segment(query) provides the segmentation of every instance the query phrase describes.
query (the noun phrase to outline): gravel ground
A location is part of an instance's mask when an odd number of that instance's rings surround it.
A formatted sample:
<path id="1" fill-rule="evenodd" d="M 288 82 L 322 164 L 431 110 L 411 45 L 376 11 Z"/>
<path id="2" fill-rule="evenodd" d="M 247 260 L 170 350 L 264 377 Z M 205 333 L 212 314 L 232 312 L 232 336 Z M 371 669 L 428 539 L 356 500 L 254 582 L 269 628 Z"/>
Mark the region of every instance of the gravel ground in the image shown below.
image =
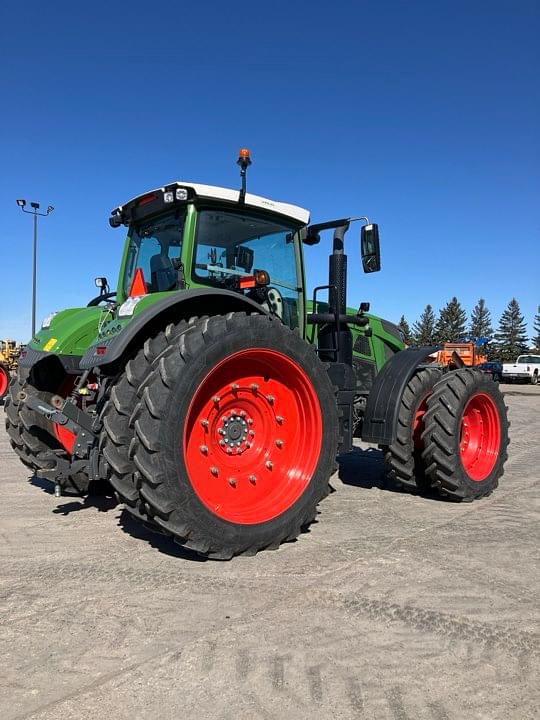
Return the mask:
<path id="1" fill-rule="evenodd" d="M 357 718 L 393 720 L 515 719 L 538 718 L 538 600 L 540 387 L 504 386 L 512 424 L 510 455 L 502 485 L 492 497 L 465 506 L 398 493 L 383 482 L 381 454 L 365 445 L 344 459 L 332 483 L 336 491 L 322 504 L 318 523 L 296 542 L 251 558 L 239 558 L 227 563 L 203 561 L 137 524 L 109 497 L 55 499 L 47 483 L 30 477 L 10 449 L 5 432 L 0 429 L 0 481 L 2 485 L 0 571 L 0 716 L 1 720 L 92 718 L 131 719 L 236 718 Z"/>

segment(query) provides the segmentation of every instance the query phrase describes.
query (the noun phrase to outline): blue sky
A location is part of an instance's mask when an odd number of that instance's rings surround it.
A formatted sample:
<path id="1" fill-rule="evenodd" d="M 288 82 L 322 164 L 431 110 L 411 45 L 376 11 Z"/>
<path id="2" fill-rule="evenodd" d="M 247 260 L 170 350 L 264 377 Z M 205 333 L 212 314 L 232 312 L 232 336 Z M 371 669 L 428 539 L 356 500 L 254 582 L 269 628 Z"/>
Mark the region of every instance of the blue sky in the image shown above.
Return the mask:
<path id="1" fill-rule="evenodd" d="M 94 292 L 93 277 L 106 274 L 115 283 L 124 235 L 108 227 L 109 210 L 132 196 L 177 178 L 237 187 L 236 153 L 241 145 L 251 147 L 254 161 L 248 182 L 251 191 L 311 208 L 313 221 L 365 213 L 380 224 L 383 271 L 366 277 L 360 270 L 357 230 L 349 231 L 350 304 L 370 299 L 374 313 L 397 321 L 403 312 L 412 323 L 428 302 L 438 310 L 455 294 L 470 312 L 478 297 L 484 296 L 496 322 L 511 297 L 517 297 L 531 329 L 540 294 L 540 48 L 540 7 L 538 2 L 361 2 L 185 3 L 111 2 L 38 4 L 31 2 L 4 4 L 1 13 L 0 209 L 3 221 L 0 335 L 28 339 L 30 330 L 31 218 L 20 213 L 14 199 L 24 197 L 57 208 L 40 226 L 38 318 L 55 309 L 85 304 Z M 329 238 L 326 243 L 306 250 L 310 287 L 326 280 Z"/>

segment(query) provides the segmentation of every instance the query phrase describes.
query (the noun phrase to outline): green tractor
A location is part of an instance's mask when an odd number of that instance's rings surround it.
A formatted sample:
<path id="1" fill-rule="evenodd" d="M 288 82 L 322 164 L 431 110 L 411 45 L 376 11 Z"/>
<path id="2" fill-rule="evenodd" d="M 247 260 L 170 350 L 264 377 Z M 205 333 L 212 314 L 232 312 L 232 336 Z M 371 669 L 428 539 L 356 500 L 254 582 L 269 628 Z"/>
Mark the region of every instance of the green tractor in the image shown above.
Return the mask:
<path id="1" fill-rule="evenodd" d="M 428 364 L 435 347 L 404 349 L 398 327 L 369 314 L 368 302 L 355 311 L 347 307 L 347 257 L 344 246 L 345 235 L 353 221 L 363 221 L 359 238 L 364 272 L 380 270 L 379 228 L 365 218 L 345 218 L 313 225 L 306 209 L 246 193 L 246 171 L 251 162 L 248 150 L 242 150 L 238 162 L 242 171 L 240 191 L 178 181 L 134 198 L 112 212 L 110 226 L 128 228 L 116 291 L 110 291 L 106 278 L 95 279 L 101 293 L 84 308 L 67 309 L 49 316 L 23 352 L 5 404 L 7 429 L 13 448 L 28 468 L 53 482 L 57 496 L 68 490 L 86 493 L 93 481 L 108 480 L 131 514 L 197 552 L 217 559 L 252 553 L 295 539 L 314 519 L 318 503 L 327 495 L 337 456 L 352 450 L 354 436 L 376 444 L 384 451 L 389 474 L 406 489 L 441 493 L 457 500 L 472 500 L 492 493 L 503 471 L 509 434 L 506 409 L 496 383 L 482 373 L 466 368 L 445 372 Z M 326 230 L 334 231 L 328 285 L 317 287 L 309 301 L 306 292 L 303 246 L 317 244 Z"/>

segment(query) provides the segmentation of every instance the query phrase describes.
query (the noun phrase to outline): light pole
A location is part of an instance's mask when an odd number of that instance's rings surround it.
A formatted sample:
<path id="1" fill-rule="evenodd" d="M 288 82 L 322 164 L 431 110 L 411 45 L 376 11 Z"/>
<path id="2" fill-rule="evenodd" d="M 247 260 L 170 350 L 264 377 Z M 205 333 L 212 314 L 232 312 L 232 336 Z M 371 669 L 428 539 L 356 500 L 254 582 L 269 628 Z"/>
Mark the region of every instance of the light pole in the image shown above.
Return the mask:
<path id="1" fill-rule="evenodd" d="M 17 199 L 17 204 L 24 213 L 33 214 L 33 261 L 32 284 L 32 338 L 35 334 L 36 316 L 36 289 L 37 267 L 37 238 L 38 216 L 46 217 L 54 210 L 53 206 L 49 205 L 45 213 L 39 213 L 40 204 L 36 202 L 31 202 L 30 205 L 33 210 L 26 210 L 25 207 L 27 203 L 25 199 Z"/>

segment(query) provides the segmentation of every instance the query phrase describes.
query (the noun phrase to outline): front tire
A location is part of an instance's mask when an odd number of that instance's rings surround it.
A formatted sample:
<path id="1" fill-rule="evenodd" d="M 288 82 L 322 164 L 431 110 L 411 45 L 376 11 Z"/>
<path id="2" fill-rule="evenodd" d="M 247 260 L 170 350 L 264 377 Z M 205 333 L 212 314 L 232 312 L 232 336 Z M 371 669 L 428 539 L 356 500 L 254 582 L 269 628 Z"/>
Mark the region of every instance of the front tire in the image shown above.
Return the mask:
<path id="1" fill-rule="evenodd" d="M 134 462 L 139 471 L 139 495 L 150 518 L 183 545 L 209 556 L 224 559 L 243 553 L 250 554 L 295 538 L 315 518 L 317 505 L 328 492 L 328 481 L 333 471 L 338 441 L 338 421 L 335 394 L 323 364 L 318 360 L 314 348 L 277 320 L 268 316 L 233 313 L 201 320 L 180 335 L 172 353 L 164 353 L 148 380 L 135 414 Z"/>
<path id="2" fill-rule="evenodd" d="M 446 374 L 437 384 L 432 395 L 428 399 L 428 409 L 424 417 L 424 430 L 422 437 L 424 444 L 423 458 L 426 466 L 426 472 L 435 487 L 439 488 L 442 493 L 456 500 L 470 501 L 489 495 L 496 488 L 504 470 L 509 440 L 507 413 L 502 394 L 496 384 L 484 374 L 469 368 L 463 368 Z"/>

